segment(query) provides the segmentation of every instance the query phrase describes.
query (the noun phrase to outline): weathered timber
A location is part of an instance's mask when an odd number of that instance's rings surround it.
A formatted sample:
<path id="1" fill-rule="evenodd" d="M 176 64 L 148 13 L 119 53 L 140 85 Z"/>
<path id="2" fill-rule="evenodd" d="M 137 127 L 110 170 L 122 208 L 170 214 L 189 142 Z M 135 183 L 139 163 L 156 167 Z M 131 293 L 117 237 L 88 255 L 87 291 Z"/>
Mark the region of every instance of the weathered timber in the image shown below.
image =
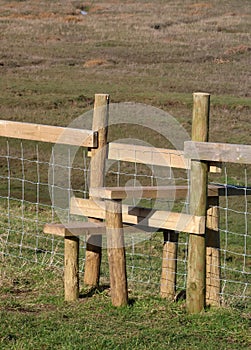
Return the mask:
<path id="1" fill-rule="evenodd" d="M 221 288 L 220 269 L 220 244 L 219 221 L 219 197 L 212 197 L 208 199 L 207 219 L 206 238 L 206 305 L 219 306 L 220 304 L 220 292 Z"/>
<path id="2" fill-rule="evenodd" d="M 92 129 L 98 132 L 98 147 L 91 150 L 90 180 L 90 187 L 100 187 L 104 186 L 105 167 L 105 163 L 107 151 L 107 129 L 108 117 L 109 99 L 109 95 L 105 94 L 96 94 L 95 98 Z M 84 283 L 89 286 L 97 286 L 99 283 L 102 248 L 102 236 L 91 235 L 87 237 L 85 270 L 84 275 Z M 89 221 L 95 223 L 99 223 L 100 219 L 89 218 Z"/>
<path id="3" fill-rule="evenodd" d="M 121 187 L 104 187 L 90 188 L 90 195 L 94 197 L 101 197 L 105 199 L 115 199 L 138 198 L 152 198 L 156 199 L 158 198 L 162 198 L 170 200 L 185 199 L 188 194 L 188 186 L 182 185 L 175 186 L 141 186 L 137 187 L 133 186 Z M 222 185 L 208 185 L 208 196 L 212 196 L 225 195 L 226 188 Z M 238 195 L 241 193 L 236 189 L 231 189 L 234 194 Z"/>
<path id="4" fill-rule="evenodd" d="M 228 162 L 242 164 L 251 164 L 251 145 L 231 144 L 224 143 L 198 142 L 188 141 L 184 143 L 185 156 L 192 159 L 209 161 L 220 162 Z"/>
<path id="5" fill-rule="evenodd" d="M 77 146 L 92 147 L 97 147 L 97 142 L 98 136 L 96 131 L 85 130 L 72 128 L 46 125 L 29 123 L 8 121 L 4 120 L 0 120 L 0 136 L 10 138 L 29 140 L 33 141 L 55 143 L 71 145 Z"/>
<path id="6" fill-rule="evenodd" d="M 130 144 L 119 143 L 115 142 L 111 142 L 108 146 L 108 159 L 116 160 L 135 163 L 142 164 L 147 164 L 166 167 L 184 169 L 190 169 L 191 164 L 190 159 L 184 157 L 184 150 L 175 150 L 171 149 L 157 148 L 150 146 L 146 146 Z M 221 165 L 210 161 L 209 171 L 213 173 L 217 173 L 221 172 Z"/>
<path id="7" fill-rule="evenodd" d="M 120 200 L 114 201 L 106 200 L 106 217 L 107 239 L 107 245 L 109 265 L 110 279 L 111 292 L 112 304 L 115 306 L 122 306 L 128 303 L 127 276 L 126 271 L 125 245 L 124 244 L 123 225 L 122 218 L 122 206 Z"/>
<path id="8" fill-rule="evenodd" d="M 202 217 L 181 213 L 136 207 L 132 208 L 130 206 L 122 205 L 122 217 L 124 223 L 148 227 L 152 227 L 158 229 L 166 229 L 191 233 L 196 234 L 204 233 L 205 217 Z M 71 213 L 75 215 L 81 215 L 96 218 L 105 219 L 105 213 L 104 202 L 78 198 L 74 198 L 71 202 Z"/>
<path id="9" fill-rule="evenodd" d="M 67 224 L 57 224 L 53 223 L 47 224 L 44 227 L 43 232 L 47 234 L 58 235 L 56 236 L 67 237 L 78 236 L 92 234 L 96 234 L 105 233 L 106 229 L 105 228 L 105 223 L 80 222 L 71 222 Z"/>
<path id="10" fill-rule="evenodd" d="M 205 264 L 206 256 L 205 233 L 204 229 L 204 234 L 198 235 L 189 235 L 188 262 L 187 287 L 186 295 L 187 300 L 187 311 L 190 313 L 197 313 L 203 311 L 205 304 L 206 271 Z M 190 174 L 191 178 L 190 183 L 190 214 L 203 217 L 206 216 L 207 204 L 207 185 L 208 165 L 206 162 L 194 161 L 191 161 L 191 170 Z M 193 117 L 192 124 L 192 140 L 195 141 L 208 142 L 209 115 L 209 106 L 210 98 L 209 94 L 199 93 L 195 93 L 194 96 Z"/>
<path id="11" fill-rule="evenodd" d="M 162 298 L 166 298 L 174 301 L 176 291 L 176 287 L 177 265 L 177 257 L 178 239 L 179 235 L 178 232 L 171 231 L 166 229 L 163 233 L 164 237 L 163 251 L 162 262 L 162 268 L 160 288 L 160 294 Z"/>
<path id="12" fill-rule="evenodd" d="M 78 264 L 79 258 L 79 238 L 73 236 L 71 237 L 67 236 L 64 240 L 64 283 L 65 301 L 76 301 L 79 297 L 79 262 Z"/>

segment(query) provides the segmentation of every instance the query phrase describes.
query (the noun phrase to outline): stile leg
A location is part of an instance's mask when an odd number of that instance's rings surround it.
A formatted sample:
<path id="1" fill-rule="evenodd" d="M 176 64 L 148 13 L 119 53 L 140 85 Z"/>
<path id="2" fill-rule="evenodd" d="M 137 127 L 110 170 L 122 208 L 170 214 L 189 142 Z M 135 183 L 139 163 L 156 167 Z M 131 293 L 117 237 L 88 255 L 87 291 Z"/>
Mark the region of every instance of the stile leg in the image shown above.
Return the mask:
<path id="1" fill-rule="evenodd" d="M 220 304 L 220 292 L 221 288 L 220 277 L 220 245 L 219 222 L 219 197 L 208 197 L 208 204 L 209 208 L 207 211 L 207 219 L 206 242 L 206 305 L 219 306 Z"/>
<path id="2" fill-rule="evenodd" d="M 79 261 L 78 263 L 79 255 L 79 238 L 75 236 L 70 237 L 65 237 L 65 242 L 64 240 L 65 245 L 64 264 L 64 283 L 65 297 L 65 301 L 76 301 L 79 297 Z"/>
<path id="3" fill-rule="evenodd" d="M 123 306 L 128 304 L 128 294 L 127 283 L 126 266 L 126 262 L 124 240 L 122 218 L 122 207 L 121 200 L 114 201 L 110 200 L 106 200 L 106 217 L 107 239 L 108 258 L 109 262 L 110 280 L 111 292 L 112 304 L 115 306 Z"/>
<path id="4" fill-rule="evenodd" d="M 178 238 L 178 234 L 174 231 L 170 230 L 166 230 L 163 232 L 164 238 L 163 253 L 162 266 L 161 283 L 160 290 L 160 294 L 162 298 L 166 298 L 172 300 L 175 298 L 176 288 L 176 284 L 177 262 L 177 256 Z"/>
<path id="5" fill-rule="evenodd" d="M 91 287 L 97 287 L 99 284 L 100 273 L 100 269 L 102 254 L 102 236 L 100 235 L 89 235 L 87 236 L 86 245 L 86 256 L 85 267 L 84 280 L 84 284 Z M 99 223 L 100 221 L 101 220 L 89 218 L 89 221 L 92 222 Z"/>

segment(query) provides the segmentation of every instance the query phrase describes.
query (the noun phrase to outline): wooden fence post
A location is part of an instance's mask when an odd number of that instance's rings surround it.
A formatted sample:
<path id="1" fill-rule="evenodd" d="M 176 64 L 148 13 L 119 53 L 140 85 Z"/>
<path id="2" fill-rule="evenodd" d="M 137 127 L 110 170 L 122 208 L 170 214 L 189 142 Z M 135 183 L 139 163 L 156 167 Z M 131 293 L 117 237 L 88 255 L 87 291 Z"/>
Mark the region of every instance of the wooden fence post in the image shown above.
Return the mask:
<path id="1" fill-rule="evenodd" d="M 104 186 L 105 170 L 105 163 L 107 152 L 107 131 L 108 117 L 109 95 L 105 94 L 96 94 L 95 97 L 92 131 L 98 131 L 98 147 L 91 150 L 90 182 L 90 187 L 100 187 Z M 84 284 L 90 286 L 97 286 L 99 283 L 102 248 L 102 236 L 100 235 L 87 236 L 85 269 L 84 278 Z M 89 222 L 100 222 L 100 219 L 89 218 Z"/>
<path id="2" fill-rule="evenodd" d="M 160 287 L 160 294 L 162 298 L 166 298 L 172 300 L 175 298 L 176 287 L 177 265 L 177 258 L 178 236 L 178 232 L 170 230 L 166 230 L 163 232 L 164 238 L 162 264 L 161 282 Z"/>
<path id="3" fill-rule="evenodd" d="M 220 291 L 221 287 L 220 282 L 220 244 L 219 221 L 219 197 L 208 197 L 207 223 L 206 234 L 206 305 L 219 306 L 220 304 Z"/>
<path id="4" fill-rule="evenodd" d="M 190 313 L 197 313 L 203 310 L 205 305 L 206 273 L 206 255 L 205 234 L 190 234 L 189 238 L 188 257 L 187 289 L 186 293 L 187 303 L 187 311 Z M 198 216 L 206 217 L 207 202 L 208 162 L 196 160 L 191 160 L 190 187 L 190 214 Z M 210 95 L 205 93 L 195 93 L 194 96 L 193 115 L 192 128 L 192 141 L 208 142 L 209 118 Z"/>

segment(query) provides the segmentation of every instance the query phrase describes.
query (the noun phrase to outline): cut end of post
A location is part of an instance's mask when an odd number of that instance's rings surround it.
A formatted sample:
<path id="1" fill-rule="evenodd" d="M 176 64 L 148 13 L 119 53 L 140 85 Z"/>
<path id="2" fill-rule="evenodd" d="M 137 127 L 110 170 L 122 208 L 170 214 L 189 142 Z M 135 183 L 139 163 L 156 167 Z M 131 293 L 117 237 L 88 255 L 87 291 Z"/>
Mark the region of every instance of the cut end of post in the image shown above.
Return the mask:
<path id="1" fill-rule="evenodd" d="M 103 98 L 109 100 L 110 95 L 109 94 L 99 93 L 97 94 L 95 94 L 95 98 L 98 97 L 99 98 Z"/>
<path id="2" fill-rule="evenodd" d="M 196 96 L 194 95 L 203 96 L 210 96 L 210 93 L 200 92 L 194 92 L 193 95 Z"/>

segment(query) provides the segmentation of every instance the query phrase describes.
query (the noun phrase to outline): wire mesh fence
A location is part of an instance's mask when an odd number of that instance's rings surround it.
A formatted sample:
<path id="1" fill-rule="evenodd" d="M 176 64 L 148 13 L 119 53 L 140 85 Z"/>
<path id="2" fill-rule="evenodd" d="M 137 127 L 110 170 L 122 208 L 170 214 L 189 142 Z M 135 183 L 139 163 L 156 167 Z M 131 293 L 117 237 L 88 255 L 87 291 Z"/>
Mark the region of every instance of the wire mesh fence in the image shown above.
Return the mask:
<path id="1" fill-rule="evenodd" d="M 43 234 L 44 223 L 61 221 L 61 215 L 68 220 L 85 220 L 85 218 L 70 214 L 70 199 L 72 195 L 83 198 L 88 198 L 89 158 L 86 148 L 79 148 L 77 153 L 69 146 L 65 148 L 66 157 L 60 163 L 53 155 L 53 147 L 49 144 L 2 138 L 0 150 L 0 254 L 4 257 L 9 256 L 29 262 L 49 266 L 63 268 L 64 252 L 64 243 L 62 238 Z M 220 220 L 220 254 L 221 298 L 224 303 L 244 303 L 251 299 L 251 249 L 250 220 L 251 212 L 250 165 L 244 165 L 224 164 L 221 172 L 210 176 L 211 183 L 223 184 L 225 191 L 225 195 L 221 196 L 219 204 Z M 139 241 L 137 236 L 131 236 L 126 248 L 127 262 L 127 273 L 130 288 L 153 294 L 159 294 L 162 259 L 163 236 L 161 232 L 146 233 Z M 106 167 L 106 182 L 110 185 L 136 185 L 140 183 L 144 185 L 158 183 L 184 184 L 189 185 L 189 171 L 176 171 L 158 166 L 139 164 L 135 161 L 128 163 L 120 160 L 112 161 L 108 160 Z M 185 289 L 187 272 L 187 264 L 188 234 L 180 233 L 179 238 L 177 262 L 177 290 Z M 187 198 L 181 201 L 159 202 L 143 199 L 139 202 L 150 208 L 153 206 L 170 210 L 187 212 L 189 204 Z M 48 181 L 48 171 L 51 163 L 61 171 L 67 179 L 62 185 Z M 102 257 L 101 276 L 101 282 L 107 282 L 109 277 L 107 253 L 104 248 Z M 80 246 L 80 272 L 84 272 L 85 264 L 85 252 L 86 246 L 85 237 L 82 236 Z M 66 194 L 63 204 L 60 208 L 54 202 L 54 196 L 56 192 Z M 243 191 L 242 196 L 229 196 L 229 190 L 233 186 Z M 133 200 L 125 203 L 132 206 L 140 204 Z"/>
<path id="2" fill-rule="evenodd" d="M 219 206 L 220 223 L 219 227 L 220 237 L 220 258 L 221 294 L 223 302 L 237 302 L 241 300 L 247 300 L 251 298 L 251 236 L 250 232 L 251 218 L 251 165 L 241 164 L 225 163 L 222 167 L 222 172 L 218 177 L 213 180 L 221 183 L 224 187 L 224 195 L 220 197 Z M 235 189 L 241 194 L 237 196 L 231 195 L 231 191 Z"/>

